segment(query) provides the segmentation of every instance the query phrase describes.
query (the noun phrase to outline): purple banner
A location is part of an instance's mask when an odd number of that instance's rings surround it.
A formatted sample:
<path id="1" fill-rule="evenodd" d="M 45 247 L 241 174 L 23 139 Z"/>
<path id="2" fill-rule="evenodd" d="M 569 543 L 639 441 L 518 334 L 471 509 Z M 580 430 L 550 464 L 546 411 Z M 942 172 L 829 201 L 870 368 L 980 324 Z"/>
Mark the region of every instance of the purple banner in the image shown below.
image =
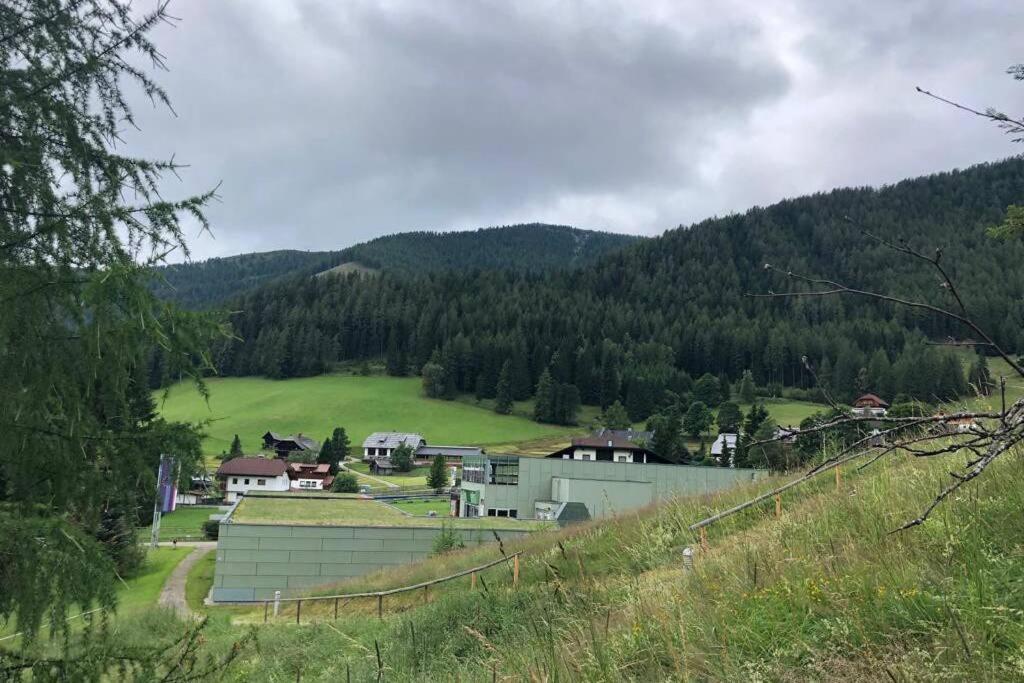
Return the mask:
<path id="1" fill-rule="evenodd" d="M 158 473 L 158 498 L 160 505 L 161 512 L 166 513 L 174 511 L 176 507 L 177 482 L 176 479 L 176 463 L 173 457 L 165 455 L 161 456 L 160 465 Z"/>

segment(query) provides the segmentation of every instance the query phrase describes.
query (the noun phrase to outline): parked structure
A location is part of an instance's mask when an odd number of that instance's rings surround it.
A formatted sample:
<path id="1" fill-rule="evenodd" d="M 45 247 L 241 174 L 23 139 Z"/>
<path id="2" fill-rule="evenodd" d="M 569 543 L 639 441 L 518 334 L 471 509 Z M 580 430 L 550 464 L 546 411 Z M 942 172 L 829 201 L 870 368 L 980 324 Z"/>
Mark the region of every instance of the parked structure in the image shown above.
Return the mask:
<path id="1" fill-rule="evenodd" d="M 222 463 L 217 471 L 216 476 L 224 493 L 224 500 L 229 503 L 237 501 L 240 496 L 251 490 L 260 491 L 289 491 L 290 481 L 287 471 L 287 464 L 279 459 L 255 457 L 237 457 Z"/>
<path id="2" fill-rule="evenodd" d="M 318 442 L 300 433 L 296 435 L 281 436 L 271 431 L 269 431 L 263 435 L 263 445 L 265 449 L 275 451 L 278 458 L 287 459 L 290 453 L 297 451 L 306 451 L 319 452 L 320 446 Z"/>
<path id="3" fill-rule="evenodd" d="M 889 407 L 888 403 L 876 395 L 868 393 L 863 395 L 856 399 L 853 403 L 852 414 L 860 416 L 865 416 L 884 417 Z"/>
<path id="4" fill-rule="evenodd" d="M 392 461 L 390 456 L 373 456 L 370 461 L 370 470 L 371 474 L 388 476 L 393 474 L 396 469 Z"/>
<path id="5" fill-rule="evenodd" d="M 459 515 L 528 518 L 556 520 L 560 523 L 607 516 L 677 495 L 706 493 L 753 480 L 768 474 L 763 470 L 691 466 L 648 462 L 621 462 L 562 457 L 566 449 L 545 458 L 522 457 L 511 455 L 492 455 L 465 459 L 459 493 Z"/>
<path id="6" fill-rule="evenodd" d="M 325 463 L 288 463 L 288 473 L 291 488 L 299 490 L 329 490 L 335 478 L 330 473 L 330 465 Z"/>

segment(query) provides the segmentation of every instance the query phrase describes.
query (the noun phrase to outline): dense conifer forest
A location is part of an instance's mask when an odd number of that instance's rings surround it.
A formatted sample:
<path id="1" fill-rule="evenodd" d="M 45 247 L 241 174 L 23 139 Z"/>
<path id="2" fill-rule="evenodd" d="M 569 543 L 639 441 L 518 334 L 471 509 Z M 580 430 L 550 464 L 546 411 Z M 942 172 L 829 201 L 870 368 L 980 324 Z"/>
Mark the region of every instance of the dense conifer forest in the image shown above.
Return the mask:
<path id="1" fill-rule="evenodd" d="M 527 273 L 569 268 L 592 263 L 609 252 L 637 241 L 638 237 L 546 224 L 528 224 L 452 232 L 419 231 L 384 236 L 338 251 L 314 252 L 284 250 L 211 259 L 200 262 L 170 265 L 157 269 L 156 294 L 195 310 L 221 306 L 233 297 L 287 276 L 305 277 L 348 263 L 358 264 L 363 269 L 392 271 L 400 277 L 444 270 L 507 269 Z"/>
<path id="2" fill-rule="evenodd" d="M 252 291 L 233 303 L 236 340 L 221 347 L 217 361 L 223 374 L 286 377 L 325 373 L 336 360 L 384 359 L 391 374 L 423 373 L 427 392 L 441 397 L 469 391 L 486 398 L 495 398 L 504 364 L 513 399 L 531 396 L 546 369 L 555 388 L 575 387 L 582 403 L 606 406 L 620 399 L 634 420 L 648 418 L 663 402 L 667 392 L 690 393 L 694 379 L 708 374 L 724 382 L 737 382 L 748 369 L 757 385 L 811 398 L 817 389 L 800 358 L 807 356 L 823 384 L 843 402 L 866 390 L 891 398 L 898 394 L 931 401 L 964 394 L 967 369 L 949 349 L 926 344 L 926 340 L 964 339 L 966 332 L 947 319 L 862 298 L 758 299 L 746 293 L 792 290 L 794 285 L 763 264 L 944 305 L 949 297 L 925 264 L 915 262 L 865 237 L 862 228 L 930 252 L 939 247 L 973 315 L 1006 349 L 1024 349 L 1022 245 L 991 240 L 985 229 L 1001 220 L 1008 205 L 1024 197 L 1024 160 L 1016 159 L 906 181 L 879 189 L 841 189 L 678 228 L 610 254 L 585 268 L 535 273 L 465 268 L 384 271 L 379 277 L 298 278 Z"/>

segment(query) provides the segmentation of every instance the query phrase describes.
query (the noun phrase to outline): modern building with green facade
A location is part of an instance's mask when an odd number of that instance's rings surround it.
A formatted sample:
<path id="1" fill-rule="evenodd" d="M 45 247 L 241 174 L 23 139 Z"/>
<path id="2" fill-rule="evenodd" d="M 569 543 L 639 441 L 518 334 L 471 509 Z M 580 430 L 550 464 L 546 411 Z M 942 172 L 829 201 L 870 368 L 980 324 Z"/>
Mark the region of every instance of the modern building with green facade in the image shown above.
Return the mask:
<path id="1" fill-rule="evenodd" d="M 667 464 L 637 461 L 613 461 L 591 458 L 586 450 L 579 448 L 577 457 L 568 449 L 544 458 L 497 455 L 464 459 L 460 489 L 459 514 L 464 517 L 513 517 L 523 519 L 557 520 L 561 523 L 608 516 L 675 496 L 715 492 L 737 484 L 750 482 L 768 474 L 763 470 Z"/>

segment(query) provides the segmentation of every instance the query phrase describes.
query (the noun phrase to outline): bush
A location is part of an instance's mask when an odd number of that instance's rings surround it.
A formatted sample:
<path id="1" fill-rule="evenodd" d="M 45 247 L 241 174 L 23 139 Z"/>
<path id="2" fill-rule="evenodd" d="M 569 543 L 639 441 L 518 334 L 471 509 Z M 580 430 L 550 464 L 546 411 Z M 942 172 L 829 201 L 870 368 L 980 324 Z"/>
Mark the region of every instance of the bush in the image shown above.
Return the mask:
<path id="1" fill-rule="evenodd" d="M 465 545 L 461 535 L 455 531 L 452 527 L 442 524 L 441 532 L 435 539 L 433 545 L 433 555 L 439 555 L 465 548 Z"/>
<path id="2" fill-rule="evenodd" d="M 331 487 L 331 492 L 342 493 L 357 493 L 359 490 L 358 480 L 355 474 L 346 471 L 337 475 L 334 480 Z"/>
<path id="3" fill-rule="evenodd" d="M 202 524 L 202 529 L 205 537 L 210 540 L 217 540 L 219 536 L 219 530 L 220 522 L 217 520 L 207 520 Z"/>

